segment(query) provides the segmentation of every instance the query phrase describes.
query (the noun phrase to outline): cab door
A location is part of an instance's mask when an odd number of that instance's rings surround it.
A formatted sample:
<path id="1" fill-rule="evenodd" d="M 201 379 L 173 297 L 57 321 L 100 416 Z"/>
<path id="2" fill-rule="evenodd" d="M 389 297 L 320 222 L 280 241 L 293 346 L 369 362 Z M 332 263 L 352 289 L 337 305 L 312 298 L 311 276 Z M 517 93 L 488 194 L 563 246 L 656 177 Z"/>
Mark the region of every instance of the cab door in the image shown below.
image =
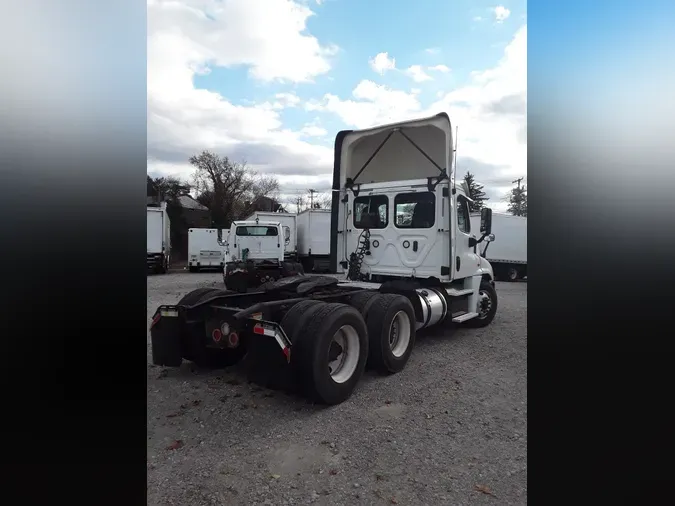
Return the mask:
<path id="1" fill-rule="evenodd" d="M 466 278 L 474 275 L 480 265 L 480 256 L 474 251 L 474 247 L 469 244 L 472 236 L 476 237 L 478 230 L 472 231 L 469 207 L 469 201 L 462 195 L 457 195 L 455 216 L 456 224 L 456 237 L 454 243 L 454 265 L 452 266 L 454 273 L 453 279 Z"/>

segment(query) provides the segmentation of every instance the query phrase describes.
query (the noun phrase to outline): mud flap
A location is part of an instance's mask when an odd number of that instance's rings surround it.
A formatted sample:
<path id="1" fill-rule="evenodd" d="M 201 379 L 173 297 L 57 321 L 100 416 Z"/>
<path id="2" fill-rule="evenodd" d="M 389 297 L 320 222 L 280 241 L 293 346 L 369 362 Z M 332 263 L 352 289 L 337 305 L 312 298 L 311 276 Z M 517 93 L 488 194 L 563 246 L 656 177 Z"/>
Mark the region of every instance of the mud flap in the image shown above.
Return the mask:
<path id="1" fill-rule="evenodd" d="M 158 313 L 151 329 L 152 360 L 154 364 L 159 366 L 178 367 L 182 364 L 181 341 L 181 329 L 180 320 L 176 312 L 166 311 L 161 312 L 166 314 Z"/>

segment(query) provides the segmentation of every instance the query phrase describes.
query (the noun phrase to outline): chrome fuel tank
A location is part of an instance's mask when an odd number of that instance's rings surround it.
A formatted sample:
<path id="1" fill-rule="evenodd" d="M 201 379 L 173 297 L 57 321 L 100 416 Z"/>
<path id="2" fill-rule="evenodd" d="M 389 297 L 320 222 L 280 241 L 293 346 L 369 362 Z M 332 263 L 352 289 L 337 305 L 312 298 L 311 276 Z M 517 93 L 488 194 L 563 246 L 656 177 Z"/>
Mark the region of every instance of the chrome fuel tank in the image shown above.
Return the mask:
<path id="1" fill-rule="evenodd" d="M 446 316 L 448 311 L 448 307 L 446 299 L 442 291 L 434 288 L 421 288 L 416 290 L 418 296 L 422 307 L 422 322 L 417 322 L 417 329 L 425 328 L 436 324 L 443 320 Z"/>

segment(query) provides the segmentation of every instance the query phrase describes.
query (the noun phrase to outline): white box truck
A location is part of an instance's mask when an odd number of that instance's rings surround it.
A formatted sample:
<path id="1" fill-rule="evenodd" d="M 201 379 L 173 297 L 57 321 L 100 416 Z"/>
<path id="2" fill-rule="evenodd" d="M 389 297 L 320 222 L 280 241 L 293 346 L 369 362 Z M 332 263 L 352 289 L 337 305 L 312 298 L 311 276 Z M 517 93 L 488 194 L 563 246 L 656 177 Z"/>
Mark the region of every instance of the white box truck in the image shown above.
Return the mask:
<path id="1" fill-rule="evenodd" d="M 481 248 L 481 253 L 485 250 L 485 257 L 492 266 L 497 280 L 508 281 L 515 281 L 527 277 L 527 218 L 508 214 L 492 213 L 492 232 L 496 238 Z M 480 214 L 474 214 L 471 218 L 471 230 L 479 230 Z"/>
<path id="2" fill-rule="evenodd" d="M 302 212 L 297 215 L 298 258 L 306 272 L 325 272 L 330 270 L 330 249 L 331 211 L 320 209 L 309 209 Z"/>
<path id="3" fill-rule="evenodd" d="M 212 269 L 216 268 L 221 269 L 224 267 L 225 257 L 225 248 L 218 243 L 218 229 L 204 228 L 190 228 L 188 232 L 188 266 L 190 272 L 198 272 L 202 269 Z"/>
<path id="4" fill-rule="evenodd" d="M 252 222 L 256 220 L 271 222 L 279 222 L 282 227 L 287 227 L 289 230 L 290 238 L 285 247 L 285 251 L 284 252 L 286 261 L 297 261 L 297 235 L 296 214 L 292 213 L 278 213 L 257 211 L 250 215 L 247 219 L 241 221 L 250 221 Z"/>
<path id="5" fill-rule="evenodd" d="M 170 235 L 170 221 L 168 216 L 166 203 L 162 202 L 159 206 L 147 206 L 147 266 L 148 272 L 159 273 L 167 273 L 170 263 L 170 252 L 171 248 Z"/>

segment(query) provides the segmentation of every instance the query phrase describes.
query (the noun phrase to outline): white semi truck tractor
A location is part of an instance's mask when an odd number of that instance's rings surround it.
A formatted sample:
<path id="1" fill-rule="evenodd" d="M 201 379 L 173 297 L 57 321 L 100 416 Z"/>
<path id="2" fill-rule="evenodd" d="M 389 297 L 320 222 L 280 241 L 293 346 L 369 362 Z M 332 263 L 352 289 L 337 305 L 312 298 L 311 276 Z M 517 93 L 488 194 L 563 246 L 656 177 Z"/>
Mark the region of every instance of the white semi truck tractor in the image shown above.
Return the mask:
<path id="1" fill-rule="evenodd" d="M 344 276 L 289 276 L 242 293 L 212 288 L 195 289 L 176 304 L 158 306 L 150 326 L 154 364 L 178 367 L 184 359 L 208 366 L 227 366 L 244 359 L 254 381 L 277 384 L 302 391 L 315 400 L 327 404 L 340 404 L 352 395 L 367 365 L 387 375 L 403 371 L 413 351 L 417 331 L 433 326 L 455 324 L 481 328 L 491 323 L 498 309 L 492 266 L 478 253 L 478 244 L 491 237 L 491 209 L 483 210 L 479 230 L 472 230 L 468 202 L 465 193 L 454 185 L 452 124 L 446 114 L 359 130 L 338 132 L 335 143 L 330 262 L 334 271 Z"/>

